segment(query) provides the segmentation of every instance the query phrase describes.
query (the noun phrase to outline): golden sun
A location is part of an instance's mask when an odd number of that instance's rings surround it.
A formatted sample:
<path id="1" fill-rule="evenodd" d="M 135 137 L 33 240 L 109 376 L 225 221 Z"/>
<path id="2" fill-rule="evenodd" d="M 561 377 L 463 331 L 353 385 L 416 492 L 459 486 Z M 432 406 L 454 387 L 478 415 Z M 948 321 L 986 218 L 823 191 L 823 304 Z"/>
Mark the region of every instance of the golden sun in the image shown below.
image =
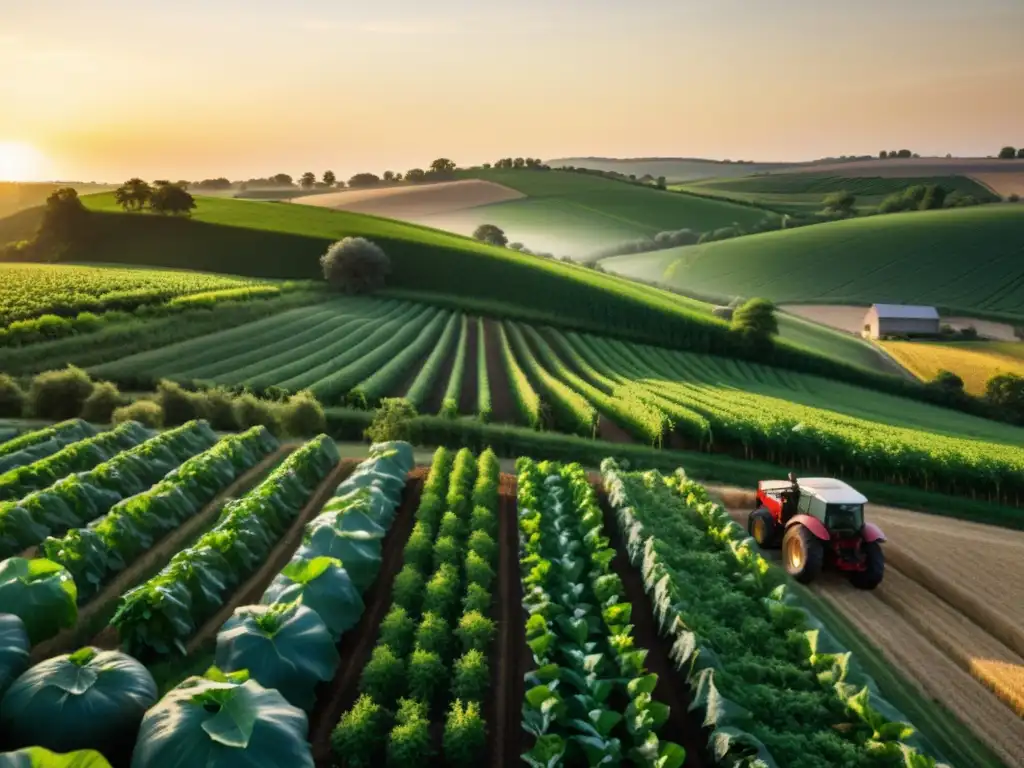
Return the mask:
<path id="1" fill-rule="evenodd" d="M 38 151 L 30 145 L 20 142 L 0 141 L 0 181 L 27 181 L 34 180 L 39 169 L 40 155 Z"/>

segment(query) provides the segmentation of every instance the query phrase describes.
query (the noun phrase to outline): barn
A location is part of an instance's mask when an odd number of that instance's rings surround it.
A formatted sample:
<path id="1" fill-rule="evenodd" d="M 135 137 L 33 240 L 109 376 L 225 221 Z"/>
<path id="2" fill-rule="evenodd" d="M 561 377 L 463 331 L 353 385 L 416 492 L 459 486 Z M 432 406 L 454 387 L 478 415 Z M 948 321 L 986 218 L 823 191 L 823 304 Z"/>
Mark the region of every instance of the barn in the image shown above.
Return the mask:
<path id="1" fill-rule="evenodd" d="M 932 306 L 899 305 L 891 304 L 873 304 L 865 315 L 863 323 L 863 335 L 868 338 L 877 339 L 889 336 L 931 336 L 940 334 L 940 317 L 938 311 Z"/>

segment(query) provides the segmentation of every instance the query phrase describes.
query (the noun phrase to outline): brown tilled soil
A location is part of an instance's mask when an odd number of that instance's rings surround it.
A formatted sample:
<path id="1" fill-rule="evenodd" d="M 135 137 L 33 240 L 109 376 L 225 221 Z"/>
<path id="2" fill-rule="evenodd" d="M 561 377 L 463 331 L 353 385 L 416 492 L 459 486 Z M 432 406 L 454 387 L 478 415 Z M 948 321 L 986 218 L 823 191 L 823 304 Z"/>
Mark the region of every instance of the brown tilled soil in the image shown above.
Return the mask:
<path id="1" fill-rule="evenodd" d="M 330 740 L 331 732 L 344 713 L 352 707 L 358 697 L 357 685 L 362 670 L 370 658 L 380 624 L 390 607 L 390 599 L 394 578 L 402 565 L 404 547 L 414 524 L 414 518 L 428 469 L 416 468 L 410 473 L 396 517 L 384 540 L 381 571 L 364 598 L 366 609 L 356 627 L 343 635 L 338 650 L 342 661 L 333 680 L 318 686 L 316 706 L 309 720 L 309 737 L 318 768 L 329 768 L 332 761 Z"/>
<path id="2" fill-rule="evenodd" d="M 460 180 L 430 184 L 402 185 L 370 189 L 353 189 L 330 193 L 317 194 L 293 199 L 293 203 L 340 209 L 398 219 L 413 220 L 451 213 L 474 207 L 524 198 L 523 194 L 497 183 L 480 180 Z"/>
<path id="3" fill-rule="evenodd" d="M 1016 531 L 898 509 L 868 505 L 867 517 L 886 532 L 886 574 L 883 583 L 871 593 L 857 590 L 833 573 L 824 573 L 811 588 L 845 614 L 864 636 L 925 695 L 941 703 L 973 731 L 1009 765 L 1019 765 L 1024 749 L 1024 655 L 1020 651 L 1024 618 L 1024 587 L 1015 576 L 1024 557 L 1024 532 Z M 744 525 L 754 497 L 747 489 L 713 486 L 712 491 L 724 501 L 734 519 Z"/>
<path id="4" fill-rule="evenodd" d="M 795 166 L 784 169 L 783 173 L 797 173 L 801 172 L 824 173 L 847 177 L 907 177 L 969 175 L 976 177 L 983 174 L 1000 175 L 1004 173 L 1011 174 L 1019 171 L 1018 164 L 995 158 L 925 158 L 870 159 L 866 160 Z"/>
<path id="5" fill-rule="evenodd" d="M 460 394 L 459 413 L 465 415 L 473 415 L 477 413 L 478 397 L 478 368 L 477 364 L 478 344 L 478 323 L 476 317 L 467 317 L 467 333 L 465 363 L 463 371 L 463 376 Z"/>
<path id="6" fill-rule="evenodd" d="M 844 613 L 868 640 L 925 695 L 941 703 L 965 724 L 1009 766 L 1020 765 L 1020 758 L 1024 753 L 1024 721 L 1007 706 L 934 644 L 900 614 L 873 593 L 860 591 L 842 583 L 827 586 L 817 585 L 814 590 Z"/>
<path id="7" fill-rule="evenodd" d="M 497 326 L 493 319 L 485 319 L 485 341 L 488 377 L 491 390 L 492 414 L 492 422 L 499 423 L 514 424 L 518 423 L 515 402 L 512 396 L 509 380 L 502 357 Z"/>
<path id="8" fill-rule="evenodd" d="M 531 667 L 532 659 L 525 637 L 525 621 L 522 606 L 522 588 L 519 571 L 518 534 L 515 475 L 503 473 L 500 478 L 499 535 L 499 577 L 496 618 L 498 626 L 497 641 L 491 655 L 493 695 L 487 705 L 490 711 L 483 713 L 490 724 L 491 752 L 490 765 L 494 768 L 509 768 L 520 764 L 520 755 L 527 750 L 521 725 L 521 706 L 525 692 L 524 677 Z"/>
<path id="9" fill-rule="evenodd" d="M 428 414 L 435 414 L 439 413 L 454 365 L 458 349 L 458 332 L 449 352 L 443 361 L 431 392 L 425 401 L 424 412 Z"/>
<path id="10" fill-rule="evenodd" d="M 632 435 L 616 422 L 601 414 L 598 421 L 597 434 L 598 438 L 604 440 L 615 443 L 634 443 L 636 442 Z"/>
<path id="11" fill-rule="evenodd" d="M 200 512 L 164 537 L 135 562 L 123 571 L 79 610 L 76 625 L 32 648 L 32 663 L 73 650 L 91 639 L 96 647 L 115 649 L 120 645 L 116 630 L 104 626 L 116 610 L 120 597 L 124 592 L 152 576 L 167 564 L 169 560 L 215 521 L 225 503 L 230 499 L 242 495 L 260 482 L 267 473 L 295 449 L 295 445 L 286 444 L 281 446 L 236 480 L 204 507 Z"/>
<path id="12" fill-rule="evenodd" d="M 691 701 L 687 688 L 668 655 L 670 644 L 660 634 L 643 582 L 642 573 L 629 562 L 621 535 L 606 494 L 595 476 L 590 479 L 597 489 L 604 516 L 605 529 L 616 552 L 612 565 L 616 574 L 621 578 L 626 591 L 626 601 L 632 604 L 631 618 L 637 647 L 647 649 L 646 665 L 649 672 L 657 674 L 659 682 L 654 697 L 671 709 L 669 719 L 659 732 L 659 737 L 664 741 L 673 741 L 686 749 L 686 768 L 696 768 L 710 763 L 705 759 L 707 738 L 700 721 L 688 711 Z"/>
<path id="13" fill-rule="evenodd" d="M 400 383 L 393 388 L 393 390 L 388 393 L 387 397 L 404 397 L 407 393 L 419 374 L 429 357 L 432 349 L 420 357 L 412 364 Z"/>
<path id="14" fill-rule="evenodd" d="M 340 462 L 319 485 L 305 506 L 268 556 L 261 567 L 226 600 L 219 611 L 199 628 L 187 645 L 187 651 L 190 655 L 216 636 L 220 629 L 237 607 L 257 603 L 271 582 L 292 558 L 301 543 L 305 527 L 321 510 L 339 484 L 353 471 L 359 462 L 354 459 L 345 459 Z"/>

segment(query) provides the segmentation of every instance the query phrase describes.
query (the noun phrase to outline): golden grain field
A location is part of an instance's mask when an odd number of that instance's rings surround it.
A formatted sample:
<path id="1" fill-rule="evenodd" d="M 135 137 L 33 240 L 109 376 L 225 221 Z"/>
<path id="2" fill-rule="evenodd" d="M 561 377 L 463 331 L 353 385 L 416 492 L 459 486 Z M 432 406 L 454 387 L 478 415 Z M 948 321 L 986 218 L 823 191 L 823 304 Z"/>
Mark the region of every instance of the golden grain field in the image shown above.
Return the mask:
<path id="1" fill-rule="evenodd" d="M 971 342 L 969 346 L 926 342 L 900 342 L 881 342 L 882 346 L 905 367 L 922 380 L 930 380 L 941 370 L 951 371 L 962 378 L 968 393 L 979 395 L 984 393 L 986 384 L 991 377 L 1000 373 L 1014 373 L 1024 376 L 1024 359 L 1012 355 L 1018 346 L 1011 343 Z"/>

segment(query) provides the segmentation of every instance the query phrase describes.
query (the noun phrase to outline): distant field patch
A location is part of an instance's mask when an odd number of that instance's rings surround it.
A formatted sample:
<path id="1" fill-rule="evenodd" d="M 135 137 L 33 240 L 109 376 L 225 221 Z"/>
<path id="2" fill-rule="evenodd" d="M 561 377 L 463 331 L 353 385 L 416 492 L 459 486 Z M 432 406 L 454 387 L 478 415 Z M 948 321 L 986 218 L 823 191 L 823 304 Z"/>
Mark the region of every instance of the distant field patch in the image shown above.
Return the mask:
<path id="1" fill-rule="evenodd" d="M 717 297 L 762 296 L 781 304 L 795 302 L 848 304 L 903 303 L 934 305 L 965 313 L 984 312 L 1024 317 L 1024 272 L 1021 268 L 1021 254 L 1024 250 L 1024 205 L 996 204 L 978 207 L 874 216 L 767 233 L 647 254 L 613 257 L 600 262 L 608 270 L 632 277 L 663 282 L 697 294 Z"/>
<path id="2" fill-rule="evenodd" d="M 1024 197 L 1024 162 L 1016 161 L 1019 165 L 1020 170 L 1009 172 L 992 172 L 988 171 L 973 174 L 973 178 L 979 182 L 989 187 L 998 194 L 1005 197 L 1014 194 Z"/>
<path id="3" fill-rule="evenodd" d="M 784 174 L 773 174 L 738 178 L 714 179 L 695 183 L 693 187 L 758 194 L 779 194 L 784 195 L 803 194 L 823 196 L 838 191 L 846 191 L 856 196 L 878 197 L 888 195 L 918 184 L 933 184 L 941 186 L 949 192 L 957 191 L 972 195 L 981 200 L 994 200 L 994 195 L 986 188 L 966 176 L 951 175 L 918 177 L 878 176 L 847 176 L 829 173 L 796 172 Z"/>
<path id="4" fill-rule="evenodd" d="M 457 181 L 418 185 L 409 185 L 367 189 L 353 189 L 294 198 L 293 203 L 332 208 L 402 220 L 417 221 L 426 217 L 446 214 L 470 208 L 504 202 L 525 197 L 522 193 L 494 182 L 475 179 L 467 179 Z"/>
<path id="5" fill-rule="evenodd" d="M 977 342 L 950 344 L 923 342 L 882 342 L 883 346 L 903 365 L 923 381 L 931 380 L 941 370 L 951 371 L 962 378 L 967 391 L 976 395 L 983 394 L 987 382 L 992 376 L 1003 373 L 1024 374 L 1024 344 L 1013 345 L 996 342 Z"/>
<path id="6" fill-rule="evenodd" d="M 829 327 L 852 334 L 859 334 L 863 325 L 863 320 L 868 308 L 857 306 L 825 305 L 807 304 L 787 304 L 780 307 L 786 312 Z"/>
<path id="7" fill-rule="evenodd" d="M 701 232 L 736 224 L 747 228 L 774 214 L 753 207 L 669 192 L 586 174 L 551 171 L 507 170 L 465 171 L 472 178 L 499 184 L 525 195 L 525 199 L 512 200 L 453 213 L 423 217 L 421 223 L 468 235 L 481 223 L 492 223 L 502 228 L 513 242 L 521 242 L 530 249 L 549 252 L 559 256 L 583 257 L 620 242 L 653 236 L 662 231 L 688 228 Z"/>
<path id="8" fill-rule="evenodd" d="M 67 315 L 85 311 L 99 311 L 126 308 L 187 295 L 242 288 L 256 284 L 255 280 L 223 275 L 181 271 L 130 268 L 8 263 L 0 265 L 0 326 L 45 314 Z"/>
<path id="9" fill-rule="evenodd" d="M 655 178 L 663 176 L 670 182 L 676 182 L 715 177 L 740 176 L 770 171 L 785 171 L 800 165 L 792 163 L 745 163 L 683 158 L 645 158 L 625 159 L 603 158 L 577 158 L 562 158 L 546 161 L 549 166 L 556 167 L 567 166 L 633 175 L 638 178 L 649 175 Z"/>

